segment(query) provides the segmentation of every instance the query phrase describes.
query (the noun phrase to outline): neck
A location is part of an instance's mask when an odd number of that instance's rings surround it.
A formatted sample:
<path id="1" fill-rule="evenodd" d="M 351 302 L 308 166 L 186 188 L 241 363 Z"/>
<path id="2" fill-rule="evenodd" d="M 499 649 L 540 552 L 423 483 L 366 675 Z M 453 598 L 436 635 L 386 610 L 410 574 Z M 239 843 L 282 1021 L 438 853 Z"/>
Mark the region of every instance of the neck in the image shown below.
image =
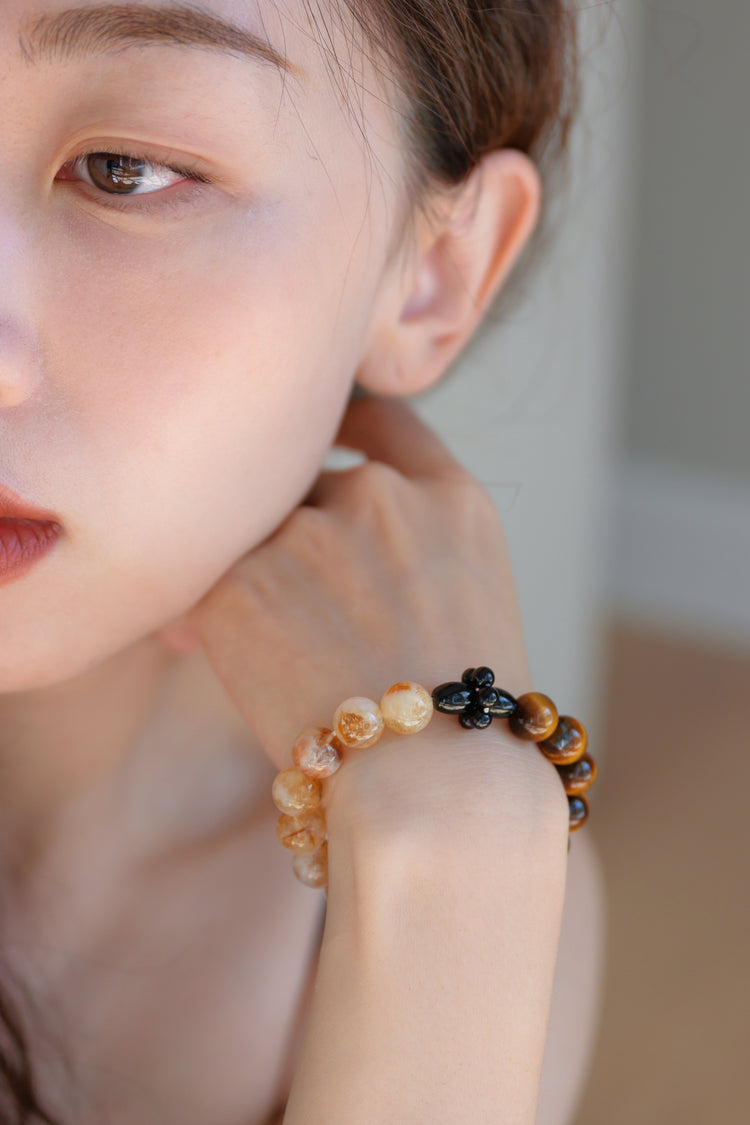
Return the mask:
<path id="1" fill-rule="evenodd" d="M 224 691 L 201 650 L 177 657 L 152 636 L 122 651 L 80 677 L 48 689 L 0 697 L 0 887 L 22 896 L 45 876 L 60 884 L 88 877 L 90 883 L 109 889 L 146 863 L 189 846 L 208 847 L 238 824 L 246 825 L 274 813 L 269 791 L 276 770 Z"/>
<path id="2" fill-rule="evenodd" d="M 147 637 L 72 680 L 43 689 L 0 696 L 0 843 L 5 854 L 19 861 L 33 856 L 55 838 L 62 817 L 76 802 L 107 786 L 125 766 L 130 752 L 149 720 L 177 659 L 154 640 Z"/>

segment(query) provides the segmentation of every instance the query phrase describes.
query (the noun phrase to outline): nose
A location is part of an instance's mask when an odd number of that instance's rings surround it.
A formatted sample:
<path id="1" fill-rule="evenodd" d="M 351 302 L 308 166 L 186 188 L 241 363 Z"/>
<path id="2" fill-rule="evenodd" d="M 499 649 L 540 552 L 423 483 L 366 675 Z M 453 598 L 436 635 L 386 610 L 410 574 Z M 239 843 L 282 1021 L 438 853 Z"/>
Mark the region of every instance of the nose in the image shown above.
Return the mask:
<path id="1" fill-rule="evenodd" d="M 32 396 L 39 382 L 40 367 L 38 349 L 35 345 L 32 336 L 19 325 L 0 315 L 0 409 L 21 405 Z"/>

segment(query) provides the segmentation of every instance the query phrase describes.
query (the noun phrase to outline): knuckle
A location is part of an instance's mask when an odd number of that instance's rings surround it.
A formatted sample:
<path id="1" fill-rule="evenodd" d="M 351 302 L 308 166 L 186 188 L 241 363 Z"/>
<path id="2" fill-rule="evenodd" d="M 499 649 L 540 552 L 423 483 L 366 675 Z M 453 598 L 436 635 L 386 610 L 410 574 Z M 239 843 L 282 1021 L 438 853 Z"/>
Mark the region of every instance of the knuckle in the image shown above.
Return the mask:
<path id="1" fill-rule="evenodd" d="M 320 508 L 307 505 L 302 505 L 295 509 L 291 517 L 280 530 L 280 539 L 309 544 L 316 548 L 322 543 L 327 542 L 330 537 L 330 518 L 327 512 Z"/>
<path id="2" fill-rule="evenodd" d="M 486 488 L 467 470 L 463 469 L 441 479 L 440 488 L 447 502 L 452 504 L 460 510 L 483 512 L 496 512 L 495 504 Z"/>
<path id="3" fill-rule="evenodd" d="M 394 467 L 384 462 L 373 460 L 367 460 L 352 470 L 351 483 L 355 491 L 375 496 L 390 492 L 405 480 Z"/>

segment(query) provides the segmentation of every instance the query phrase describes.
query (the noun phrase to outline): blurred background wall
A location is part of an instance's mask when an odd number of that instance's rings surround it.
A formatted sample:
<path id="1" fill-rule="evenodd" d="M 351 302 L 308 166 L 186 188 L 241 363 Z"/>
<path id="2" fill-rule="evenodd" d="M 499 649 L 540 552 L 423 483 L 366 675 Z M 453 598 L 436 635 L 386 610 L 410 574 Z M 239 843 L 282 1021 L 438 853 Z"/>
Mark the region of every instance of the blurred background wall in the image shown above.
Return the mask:
<path id="1" fill-rule="evenodd" d="M 750 642 L 750 218 L 746 209 L 750 171 L 747 116 L 750 103 L 750 6 L 743 0 L 640 1 L 633 49 L 639 56 L 635 246 L 636 264 L 628 312 L 630 323 L 624 403 L 624 440 L 614 500 L 614 549 L 607 587 L 622 614 L 745 647 Z"/>

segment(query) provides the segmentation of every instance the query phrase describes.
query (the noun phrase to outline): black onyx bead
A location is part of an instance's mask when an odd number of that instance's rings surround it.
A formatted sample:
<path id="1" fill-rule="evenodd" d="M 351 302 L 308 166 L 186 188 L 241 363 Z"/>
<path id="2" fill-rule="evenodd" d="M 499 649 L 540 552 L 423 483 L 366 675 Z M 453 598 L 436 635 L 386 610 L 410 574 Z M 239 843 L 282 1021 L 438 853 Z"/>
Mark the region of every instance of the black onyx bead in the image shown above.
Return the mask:
<path id="1" fill-rule="evenodd" d="M 470 668 L 465 670 L 462 676 L 462 681 L 467 684 L 480 688 L 491 687 L 494 682 L 494 674 L 491 669 L 485 666 L 481 666 L 477 668 Z"/>
<path id="2" fill-rule="evenodd" d="M 517 701 L 509 692 L 497 688 L 493 689 L 496 693 L 497 699 L 490 709 L 492 715 L 496 717 L 507 717 L 514 713 L 517 706 Z"/>
<path id="3" fill-rule="evenodd" d="M 473 695 L 477 703 L 482 709 L 489 710 L 495 706 L 498 700 L 498 691 L 493 687 L 478 688 Z"/>
<path id="4" fill-rule="evenodd" d="M 490 725 L 492 721 L 492 716 L 479 708 L 472 707 L 459 716 L 459 721 L 464 728 L 469 729 L 484 729 Z"/>
<path id="5" fill-rule="evenodd" d="M 468 729 L 483 729 L 490 725 L 493 717 L 508 717 L 514 714 L 519 706 L 517 700 L 507 692 L 494 686 L 494 672 L 484 665 L 477 668 L 468 668 L 463 673 L 461 682 L 446 682 L 433 689 L 432 698 L 435 709 L 444 713 L 458 714 L 462 727 Z"/>
<path id="6" fill-rule="evenodd" d="M 470 706 L 472 701 L 472 689 L 464 683 L 449 682 L 440 685 L 433 690 L 432 695 L 433 703 L 436 709 L 444 713 L 460 713 Z"/>

